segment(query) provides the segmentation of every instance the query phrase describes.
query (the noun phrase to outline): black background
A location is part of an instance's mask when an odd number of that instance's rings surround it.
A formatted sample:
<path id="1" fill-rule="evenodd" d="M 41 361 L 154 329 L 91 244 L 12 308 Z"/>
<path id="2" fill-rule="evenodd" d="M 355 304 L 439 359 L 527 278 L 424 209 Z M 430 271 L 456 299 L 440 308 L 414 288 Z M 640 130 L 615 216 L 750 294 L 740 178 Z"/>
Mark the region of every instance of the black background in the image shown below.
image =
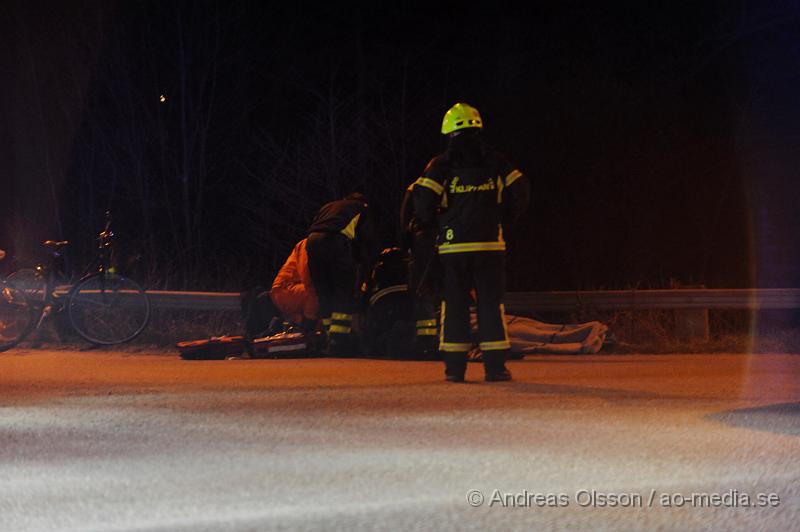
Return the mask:
<path id="1" fill-rule="evenodd" d="M 72 262 L 85 260 L 106 209 L 112 209 L 128 266 L 152 286 L 227 289 L 268 282 L 321 204 L 355 189 L 363 190 L 381 215 L 383 242 L 390 246 L 397 237 L 397 212 L 404 189 L 444 145 L 439 130 L 444 111 L 463 100 L 482 110 L 487 138 L 530 177 L 534 195 L 528 214 L 509 236 L 509 288 L 534 290 L 651 287 L 701 283 L 711 287 L 798 286 L 800 104 L 800 7 L 797 2 L 532 3 L 520 10 L 495 2 L 418 7 L 407 3 L 336 4 L 249 2 L 4 2 L 2 26 L 2 87 L 0 243 L 21 263 L 36 259 L 38 240 L 56 237 L 73 240 Z"/>

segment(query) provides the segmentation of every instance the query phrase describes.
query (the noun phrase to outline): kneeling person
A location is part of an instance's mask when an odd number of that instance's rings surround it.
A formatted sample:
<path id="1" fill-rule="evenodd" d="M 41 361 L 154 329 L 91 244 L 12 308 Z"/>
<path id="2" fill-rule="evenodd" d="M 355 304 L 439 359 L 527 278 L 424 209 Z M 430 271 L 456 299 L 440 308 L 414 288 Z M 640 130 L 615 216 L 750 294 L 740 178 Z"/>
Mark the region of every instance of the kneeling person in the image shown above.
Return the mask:
<path id="1" fill-rule="evenodd" d="M 310 227 L 306 247 L 310 277 L 319 299 L 319 316 L 327 336 L 325 353 L 332 355 L 353 354 L 352 330 L 353 314 L 355 310 L 359 271 L 366 272 L 375 250 L 373 228 L 366 199 L 363 195 L 356 193 L 324 205 L 317 214 Z"/>

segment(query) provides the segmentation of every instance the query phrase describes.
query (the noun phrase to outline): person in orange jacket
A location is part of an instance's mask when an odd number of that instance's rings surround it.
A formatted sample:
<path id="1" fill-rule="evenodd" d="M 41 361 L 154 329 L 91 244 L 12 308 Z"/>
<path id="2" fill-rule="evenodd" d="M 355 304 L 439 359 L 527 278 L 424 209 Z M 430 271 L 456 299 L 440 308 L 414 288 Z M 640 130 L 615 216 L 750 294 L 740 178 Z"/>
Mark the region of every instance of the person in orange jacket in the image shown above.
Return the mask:
<path id="1" fill-rule="evenodd" d="M 319 303 L 316 291 L 312 282 L 308 264 L 308 256 L 306 250 L 307 238 L 298 242 L 274 279 L 270 292 L 270 297 L 276 307 L 281 313 L 285 320 L 297 324 L 302 324 L 305 330 L 314 330 L 318 316 Z"/>

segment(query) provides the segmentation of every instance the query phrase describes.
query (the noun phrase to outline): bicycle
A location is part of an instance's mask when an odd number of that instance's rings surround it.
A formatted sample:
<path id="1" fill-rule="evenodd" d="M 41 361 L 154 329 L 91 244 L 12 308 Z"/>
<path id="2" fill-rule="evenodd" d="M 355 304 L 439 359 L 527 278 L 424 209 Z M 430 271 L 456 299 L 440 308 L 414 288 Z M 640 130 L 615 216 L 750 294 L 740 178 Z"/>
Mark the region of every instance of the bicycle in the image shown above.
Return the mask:
<path id="1" fill-rule="evenodd" d="M 94 345 L 118 345 L 136 338 L 146 327 L 150 317 L 150 302 L 144 289 L 135 281 L 117 273 L 111 262 L 114 234 L 111 229 L 111 214 L 106 212 L 106 226 L 97 238 L 99 243 L 96 256 L 73 285 L 58 285 L 63 250 L 69 245 L 68 241 L 46 241 L 42 244 L 50 251 L 48 264 L 37 264 L 35 268 L 18 270 L 7 277 L 0 287 L 0 352 L 13 347 L 37 330 L 50 315 L 66 311 L 72 329 L 82 337 Z"/>

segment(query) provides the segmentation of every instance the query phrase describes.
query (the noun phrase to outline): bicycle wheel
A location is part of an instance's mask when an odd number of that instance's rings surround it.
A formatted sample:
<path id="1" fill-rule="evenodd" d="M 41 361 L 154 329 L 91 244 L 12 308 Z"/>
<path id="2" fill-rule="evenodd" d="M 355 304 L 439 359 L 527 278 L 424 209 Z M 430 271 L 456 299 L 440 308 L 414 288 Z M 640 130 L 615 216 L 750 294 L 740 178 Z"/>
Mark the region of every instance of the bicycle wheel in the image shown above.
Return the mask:
<path id="1" fill-rule="evenodd" d="M 16 271 L 10 274 L 5 281 L 7 285 L 23 292 L 28 302 L 33 305 L 41 303 L 42 305 L 46 298 L 46 283 L 42 276 L 33 269 L 25 268 Z"/>
<path id="2" fill-rule="evenodd" d="M 0 351 L 4 351 L 16 345 L 30 333 L 35 324 L 35 318 L 33 310 L 26 300 L 23 292 L 7 285 L 0 284 Z"/>
<path id="3" fill-rule="evenodd" d="M 134 281 L 120 275 L 109 273 L 97 273 L 83 280 L 73 287 L 68 296 L 67 309 L 70 322 L 76 332 L 91 343 L 101 345 L 114 345 L 130 341 L 141 333 L 149 322 L 150 310 L 149 299 L 142 288 Z"/>

